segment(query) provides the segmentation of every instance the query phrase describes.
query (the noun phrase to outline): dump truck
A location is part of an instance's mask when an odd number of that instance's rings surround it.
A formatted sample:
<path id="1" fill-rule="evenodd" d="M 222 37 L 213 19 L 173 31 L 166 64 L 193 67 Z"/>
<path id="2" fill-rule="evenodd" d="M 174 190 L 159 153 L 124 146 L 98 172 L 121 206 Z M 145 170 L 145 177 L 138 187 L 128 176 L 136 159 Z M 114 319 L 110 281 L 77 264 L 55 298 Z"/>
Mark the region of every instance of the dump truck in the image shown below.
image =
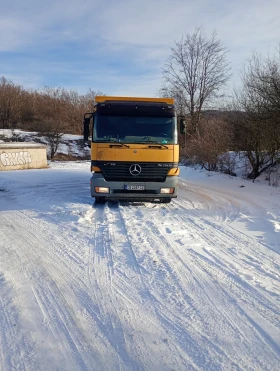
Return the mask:
<path id="1" fill-rule="evenodd" d="M 95 96 L 94 112 L 84 114 L 84 140 L 91 145 L 91 168 L 92 176 L 90 180 L 91 196 L 95 198 L 95 203 L 103 203 L 107 200 L 154 201 L 168 204 L 172 198 L 177 198 L 177 187 L 179 171 L 179 149 L 176 116 L 173 98 L 144 98 L 101 96 Z"/>

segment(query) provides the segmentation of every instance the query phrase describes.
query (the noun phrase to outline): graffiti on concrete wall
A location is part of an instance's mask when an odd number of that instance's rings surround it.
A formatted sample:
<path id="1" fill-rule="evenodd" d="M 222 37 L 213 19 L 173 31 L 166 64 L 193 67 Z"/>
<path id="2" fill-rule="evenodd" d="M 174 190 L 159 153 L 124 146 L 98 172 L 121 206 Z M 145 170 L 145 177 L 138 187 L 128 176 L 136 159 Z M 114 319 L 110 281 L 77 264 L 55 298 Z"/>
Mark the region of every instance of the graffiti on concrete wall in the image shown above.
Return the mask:
<path id="1" fill-rule="evenodd" d="M 7 166 L 24 165 L 32 162 L 32 159 L 31 154 L 27 151 L 20 151 L 22 152 L 18 152 L 6 153 L 4 152 L 0 154 L 0 160 L 3 165 L 3 166 Z"/>

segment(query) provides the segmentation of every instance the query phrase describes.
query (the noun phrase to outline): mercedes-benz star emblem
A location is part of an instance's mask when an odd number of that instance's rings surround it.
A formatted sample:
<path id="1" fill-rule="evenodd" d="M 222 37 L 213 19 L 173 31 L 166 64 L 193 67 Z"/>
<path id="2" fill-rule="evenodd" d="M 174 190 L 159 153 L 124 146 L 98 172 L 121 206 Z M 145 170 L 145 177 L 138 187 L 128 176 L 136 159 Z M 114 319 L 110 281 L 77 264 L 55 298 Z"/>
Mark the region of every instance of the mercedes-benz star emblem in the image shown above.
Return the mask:
<path id="1" fill-rule="evenodd" d="M 141 173 L 141 169 L 140 165 L 136 164 L 134 164 L 130 166 L 129 171 L 131 175 L 136 176 L 140 174 Z"/>

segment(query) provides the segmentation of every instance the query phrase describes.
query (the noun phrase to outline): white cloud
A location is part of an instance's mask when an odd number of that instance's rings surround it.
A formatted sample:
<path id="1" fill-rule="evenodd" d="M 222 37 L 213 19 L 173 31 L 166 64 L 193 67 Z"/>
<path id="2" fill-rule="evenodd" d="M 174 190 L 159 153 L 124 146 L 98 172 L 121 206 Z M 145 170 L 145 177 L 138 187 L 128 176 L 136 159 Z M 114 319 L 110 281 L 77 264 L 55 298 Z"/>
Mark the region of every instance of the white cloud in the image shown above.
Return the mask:
<path id="1" fill-rule="evenodd" d="M 61 40 L 70 40 L 83 37 L 88 26 L 86 21 L 89 17 L 91 11 L 95 11 L 99 2 L 93 2 L 89 0 L 81 2 L 77 0 L 51 0 L 44 3 L 32 0 L 27 0 L 24 2 L 17 0 L 11 3 L 1 4 L 0 25 L 0 32 L 1 36 L 0 43 L 0 51 L 17 51 L 26 47 L 26 46 L 53 42 Z"/>
<path id="2" fill-rule="evenodd" d="M 139 2 L 125 0 L 116 2 L 100 13 L 96 21 L 101 37 L 106 41 L 105 46 L 111 50 L 121 50 L 135 62 L 144 65 L 150 62 L 150 66 L 159 67 L 163 64 L 170 53 L 170 48 L 174 45 L 174 41 L 180 39 L 184 34 L 193 32 L 196 27 L 202 26 L 206 34 L 210 35 L 216 29 L 217 36 L 230 52 L 228 56 L 234 68 L 239 69 L 246 59 L 256 50 L 265 54 L 269 48 L 274 48 L 279 39 L 280 21 L 280 4 L 278 0 L 269 0 L 265 1 L 259 0 L 237 0 L 226 3 L 221 0 L 215 0 L 211 2 L 204 0 L 191 1 L 181 0 L 173 1 L 167 0 L 155 1 L 143 0 Z"/>
<path id="3" fill-rule="evenodd" d="M 232 63 L 235 75 L 240 67 L 254 50 L 265 54 L 270 48 L 274 49 L 279 40 L 280 20 L 280 2 L 275 0 L 232 0 L 228 3 L 221 0 L 148 0 L 110 0 L 106 2 L 99 0 L 52 0 L 44 3 L 33 0 L 17 1 L 1 4 L 0 25 L 0 52 L 25 52 L 27 77 L 30 73 L 29 68 L 32 64 L 33 81 L 44 81 L 52 73 L 59 80 L 61 72 L 70 75 L 67 84 L 73 79 L 73 85 L 81 87 L 81 81 L 88 81 L 83 77 L 90 74 L 97 76 L 98 70 L 102 71 L 103 79 L 90 80 L 85 89 L 94 81 L 101 83 L 93 89 L 103 89 L 110 86 L 117 92 L 123 88 L 129 92 L 148 91 L 153 95 L 159 87 L 161 69 L 170 52 L 175 40 L 179 40 L 184 34 L 193 32 L 196 27 L 202 26 L 208 36 L 215 28 L 218 37 L 229 50 L 228 58 Z M 18 64 L 13 66 L 12 57 L 8 66 L 3 64 L 0 59 L 0 69 L 18 77 Z M 69 44 L 73 45 L 73 51 L 65 58 L 62 52 L 54 58 L 53 50 Z M 51 57 L 37 55 L 38 60 L 34 62 L 29 51 L 43 50 Z M 139 76 L 131 76 L 133 71 L 139 71 Z M 127 66 L 127 74 L 120 66 Z M 24 65 L 19 69 L 24 72 Z"/>
<path id="4" fill-rule="evenodd" d="M 102 37 L 113 42 L 141 46 L 160 46 L 169 45 L 179 31 L 180 35 L 189 15 L 195 11 L 195 5 L 187 1 L 172 1 L 168 0 L 154 1 L 150 1 L 144 0 L 140 2 L 124 0 L 115 3 L 100 15 L 99 20 L 99 25 L 102 31 Z M 200 3 L 197 0 L 196 6 Z"/>

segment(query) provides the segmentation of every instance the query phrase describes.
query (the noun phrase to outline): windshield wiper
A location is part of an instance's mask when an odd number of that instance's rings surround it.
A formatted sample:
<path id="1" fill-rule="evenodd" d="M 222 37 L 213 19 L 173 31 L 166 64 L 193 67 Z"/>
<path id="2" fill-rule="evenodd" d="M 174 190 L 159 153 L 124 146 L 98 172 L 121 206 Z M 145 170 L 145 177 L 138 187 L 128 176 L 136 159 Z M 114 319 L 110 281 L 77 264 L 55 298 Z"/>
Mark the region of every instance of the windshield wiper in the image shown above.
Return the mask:
<path id="1" fill-rule="evenodd" d="M 154 142 L 155 144 L 147 146 L 150 148 L 167 148 L 168 150 L 168 146 L 165 145 L 160 143 Z"/>
<path id="2" fill-rule="evenodd" d="M 151 140 L 147 140 L 145 141 L 135 141 L 132 143 L 143 144 L 147 144 L 154 143 L 154 145 L 149 145 L 149 148 L 153 148 L 154 147 L 159 148 L 163 148 L 163 147 L 168 149 L 168 146 L 165 145 L 156 141 Z"/>
<path id="3" fill-rule="evenodd" d="M 115 147 L 125 147 L 130 148 L 130 146 L 126 144 L 122 143 L 124 142 L 120 142 L 117 140 L 113 139 L 110 139 L 106 140 L 100 140 L 96 143 L 114 143 L 109 145 L 110 148 Z"/>
<path id="4" fill-rule="evenodd" d="M 155 144 L 147 146 L 150 148 L 167 148 L 168 150 L 168 146 L 165 145 L 156 141 L 151 140 L 147 140 L 145 141 L 133 142 L 136 143 L 142 143 L 140 144 L 144 143 L 142 144 L 148 143 L 146 144 L 153 143 Z"/>
<path id="5" fill-rule="evenodd" d="M 115 147 L 125 147 L 130 148 L 130 146 L 126 144 L 125 144 L 122 142 L 114 141 L 114 143 L 109 145 L 110 148 Z M 112 142 L 111 140 L 110 142 Z"/>

